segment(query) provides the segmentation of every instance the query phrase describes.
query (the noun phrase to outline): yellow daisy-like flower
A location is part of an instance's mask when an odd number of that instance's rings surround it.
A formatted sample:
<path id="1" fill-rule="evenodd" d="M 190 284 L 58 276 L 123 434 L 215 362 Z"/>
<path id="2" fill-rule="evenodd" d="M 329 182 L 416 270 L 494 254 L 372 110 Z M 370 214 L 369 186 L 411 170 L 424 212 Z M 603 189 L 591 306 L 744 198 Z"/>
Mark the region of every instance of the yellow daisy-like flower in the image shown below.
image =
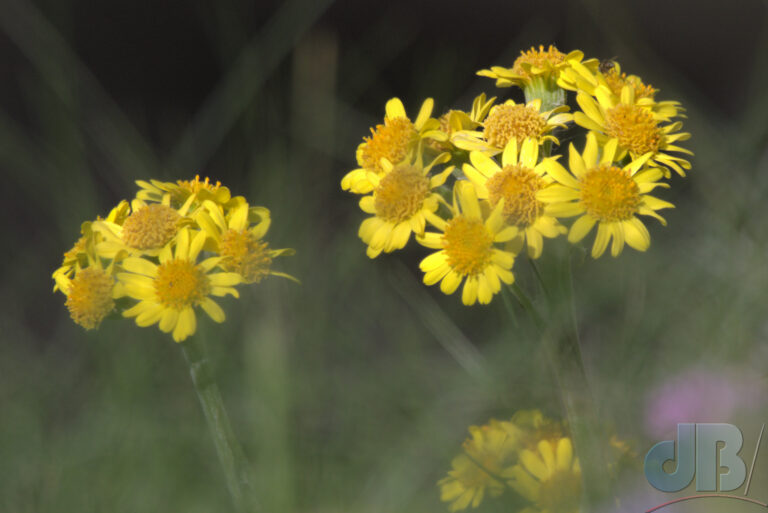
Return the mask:
<path id="1" fill-rule="evenodd" d="M 670 152 L 693 153 L 672 143 L 689 139 L 690 133 L 678 132 L 682 127 L 682 122 L 664 124 L 668 119 L 667 114 L 655 111 L 652 105 L 636 101 L 633 87 L 626 85 L 622 88 L 620 97 L 615 96 L 606 86 L 600 86 L 595 89 L 596 100 L 585 92 L 577 92 L 577 101 L 583 112 L 574 112 L 574 121 L 581 126 L 596 133 L 602 144 L 612 139 L 618 141 L 617 161 L 622 159 L 629 153 L 632 159 L 636 159 L 650 152 L 650 162 L 659 164 L 671 168 L 681 176 L 685 175 L 684 169 L 691 169 L 691 164 L 683 158 L 670 154 Z"/>
<path id="2" fill-rule="evenodd" d="M 496 87 L 509 87 L 514 85 L 523 88 L 530 86 L 533 81 L 538 80 L 553 82 L 557 80 L 561 72 L 573 63 L 581 63 L 584 57 L 583 52 L 576 50 L 566 54 L 558 50 L 555 46 L 551 45 L 545 50 L 544 46 L 540 45 L 538 50 L 534 47 L 527 51 L 521 51 L 521 55 L 516 59 L 511 68 L 495 66 L 490 69 L 477 72 L 478 75 L 496 79 Z M 596 69 L 599 63 L 596 59 L 591 59 L 582 63 L 588 67 Z"/>
<path id="3" fill-rule="evenodd" d="M 271 269 L 272 261 L 278 256 L 294 254 L 294 249 L 271 249 L 266 241 L 262 240 L 270 226 L 271 221 L 269 209 L 262 207 L 250 207 L 243 197 L 239 196 L 232 199 L 227 206 L 228 213 L 225 217 L 222 207 L 211 201 L 205 200 L 202 208 L 194 216 L 199 225 L 209 237 L 209 249 L 222 257 L 219 264 L 222 269 L 239 274 L 245 283 L 257 283 L 269 275 L 285 277 L 297 281 L 294 277 Z"/>
<path id="4" fill-rule="evenodd" d="M 137 192 L 136 198 L 148 203 L 161 203 L 178 208 L 185 204 L 191 196 L 195 196 L 196 201 L 191 202 L 192 211 L 204 201 L 209 200 L 221 205 L 227 203 L 231 197 L 230 191 L 218 181 L 214 183 L 207 177 L 202 181 L 197 174 L 193 180 L 179 180 L 175 182 L 164 182 L 157 180 L 144 181 L 139 179 L 136 183 L 141 189 Z"/>
<path id="5" fill-rule="evenodd" d="M 466 181 L 458 181 L 454 186 L 453 218 L 447 221 L 434 215 L 428 215 L 427 220 L 443 233 L 427 232 L 416 240 L 426 247 L 440 250 L 421 260 L 420 268 L 425 274 L 423 281 L 427 285 L 440 284 L 441 292 L 451 295 L 464 282 L 461 301 L 466 305 L 489 303 L 494 295 L 501 290 L 501 283 L 511 284 L 515 280 L 511 269 L 514 263 L 513 253 L 495 247 L 495 243 L 508 242 L 518 233 L 516 228 L 505 225 L 503 213 L 504 203 L 502 199 L 489 215 L 484 215 L 473 185 Z"/>
<path id="6" fill-rule="evenodd" d="M 488 424 L 481 426 L 471 426 L 469 430 L 471 437 L 465 440 L 462 446 L 464 452 L 452 460 L 451 469 L 446 477 L 439 481 L 441 501 L 450 502 L 449 511 L 460 511 L 470 506 L 477 508 L 487 493 L 493 497 L 500 496 L 506 487 L 501 474 L 517 461 L 517 453 L 520 442 L 514 427 L 508 422 L 502 422 L 492 419 Z"/>
<path id="7" fill-rule="evenodd" d="M 575 91 L 582 91 L 594 97 L 598 88 L 602 86 L 608 89 L 615 97 L 620 98 L 623 89 L 626 85 L 631 88 L 634 94 L 636 103 L 652 109 L 655 114 L 661 119 L 668 120 L 682 115 L 684 111 L 679 102 L 673 101 L 655 101 L 655 95 L 659 91 L 650 85 L 644 83 L 640 77 L 622 72 L 619 63 L 612 61 L 610 67 L 606 70 L 602 71 L 591 69 L 579 63 L 574 63 L 562 72 L 557 84 L 564 89 Z"/>
<path id="8" fill-rule="evenodd" d="M 384 175 L 385 171 L 381 163 L 384 158 L 394 164 L 398 164 L 409 157 L 421 140 L 428 139 L 446 141 L 448 136 L 439 130 L 440 123 L 430 116 L 435 102 L 430 98 L 424 101 L 416 118 L 413 122 L 408 117 L 401 101 L 397 98 L 392 98 L 386 103 L 384 123 L 372 128 L 370 137 L 364 137 L 364 141 L 357 148 L 357 162 L 360 167 L 351 171 L 344 176 L 341 183 L 342 189 L 358 194 L 367 194 L 373 190 L 372 177 Z"/>
<path id="9" fill-rule="evenodd" d="M 571 440 L 565 437 L 541 440 L 535 450 L 524 449 L 520 454 L 519 463 L 504 473 L 510 487 L 534 505 L 522 511 L 529 513 L 578 513 L 582 490 L 581 471 L 578 459 L 574 455 Z"/>
<path id="10" fill-rule="evenodd" d="M 559 223 L 556 218 L 546 213 L 543 202 L 537 198 L 538 192 L 545 189 L 552 181 L 546 174 L 547 162 L 556 158 L 545 158 L 542 162 L 538 163 L 539 146 L 534 139 L 525 139 L 519 152 L 517 140 L 513 138 L 506 146 L 502 155 L 501 166 L 482 152 L 474 151 L 470 153 L 471 164 L 465 164 L 463 170 L 468 179 L 474 184 L 479 198 L 489 200 L 491 207 L 495 207 L 503 200 L 503 213 L 506 223 L 513 227 L 516 231 L 527 244 L 528 254 L 533 258 L 537 258 L 541 255 L 543 247 L 543 237 L 552 238 L 567 232 L 566 228 Z"/>
<path id="11" fill-rule="evenodd" d="M 426 223 L 426 216 L 436 211 L 442 198 L 434 189 L 443 185 L 455 167 L 451 166 L 430 178 L 429 174 L 433 166 L 447 162 L 451 158 L 447 152 L 436 157 L 428 166 L 423 166 L 420 157 L 412 163 L 405 161 L 395 166 L 385 159 L 381 160 L 385 172 L 382 177 L 371 176 L 375 188 L 372 194 L 361 198 L 359 203 L 362 210 L 372 216 L 363 221 L 358 232 L 359 237 L 368 245 L 366 253 L 371 258 L 375 258 L 383 251 L 388 253 L 406 246 L 412 232 L 423 236 Z"/>
<path id="12" fill-rule="evenodd" d="M 98 328 L 104 318 L 114 310 L 116 293 L 114 271 L 114 259 L 105 270 L 102 266 L 101 261 L 94 253 L 92 239 L 80 239 L 87 241 L 83 246 L 87 261 L 84 266 L 78 261 L 71 273 L 57 272 L 53 274 L 57 285 L 55 289 L 61 290 L 67 298 L 65 304 L 73 321 L 88 330 Z"/>
<path id="13" fill-rule="evenodd" d="M 207 237 L 204 231 L 193 232 L 188 228 L 182 228 L 175 240 L 175 251 L 171 250 L 172 244 L 165 245 L 158 255 L 159 265 L 141 257 L 128 257 L 121 263 L 125 272 L 116 273 L 119 284 L 119 294 L 138 300 L 137 304 L 123 312 L 123 317 L 134 317 L 137 326 L 146 327 L 158 323 L 161 331 L 171 333 L 175 342 L 181 342 L 194 333 L 197 325 L 195 308 L 200 307 L 216 322 L 224 322 L 225 316 L 224 311 L 210 296 L 224 296 L 228 294 L 238 297 L 238 293 L 233 287 L 243 282 L 240 274 L 232 272 L 210 272 L 221 262 L 221 257 L 212 257 L 198 263 L 198 256 L 204 245 Z"/>
<path id="14" fill-rule="evenodd" d="M 525 104 L 517 104 L 511 99 L 502 104 L 494 106 L 482 121 L 482 131 L 461 131 L 454 134 L 452 140 L 455 146 L 468 151 L 482 151 L 492 155 L 500 153 L 510 141 L 516 140 L 519 146 L 526 138 L 532 138 L 539 144 L 549 141 L 559 144 L 559 140 L 550 133 L 557 127 L 565 127 L 565 123 L 572 121 L 572 115 L 567 113 L 568 107 L 564 105 L 548 111 L 541 111 L 542 101 L 537 98 Z"/>
<path id="15" fill-rule="evenodd" d="M 131 212 L 121 224 L 107 220 L 93 222 L 93 229 L 101 235 L 103 240 L 97 243 L 96 248 L 98 254 L 107 258 L 112 258 L 122 250 L 132 255 L 148 255 L 157 256 L 162 249 L 174 238 L 182 227 L 189 224 L 189 219 L 185 218 L 195 196 L 191 195 L 178 210 L 170 206 L 166 196 L 166 203 L 147 203 L 139 199 L 134 199 L 131 203 Z"/>
<path id="16" fill-rule="evenodd" d="M 659 181 L 664 174 L 659 168 L 644 167 L 652 155 L 651 151 L 622 168 L 614 165 L 617 153 L 617 140 L 612 138 L 603 148 L 600 156 L 596 135 L 589 133 L 583 154 L 579 154 L 572 144 L 569 149 L 569 161 L 570 173 L 555 161 L 546 161 L 547 173 L 557 182 L 538 193 L 538 199 L 549 204 L 546 209 L 549 214 L 558 217 L 580 216 L 570 228 L 568 240 L 573 243 L 580 241 L 598 224 L 597 233 L 592 249 L 592 256 L 597 259 L 605 250 L 612 238 L 611 254 L 615 257 L 619 255 L 626 243 L 635 250 L 644 251 L 650 246 L 650 236 L 645 226 L 636 215 L 648 215 L 656 218 L 665 225 L 665 220 L 655 211 L 666 208 L 674 208 L 672 204 L 647 194 L 657 187 L 669 187 L 664 183 Z"/>

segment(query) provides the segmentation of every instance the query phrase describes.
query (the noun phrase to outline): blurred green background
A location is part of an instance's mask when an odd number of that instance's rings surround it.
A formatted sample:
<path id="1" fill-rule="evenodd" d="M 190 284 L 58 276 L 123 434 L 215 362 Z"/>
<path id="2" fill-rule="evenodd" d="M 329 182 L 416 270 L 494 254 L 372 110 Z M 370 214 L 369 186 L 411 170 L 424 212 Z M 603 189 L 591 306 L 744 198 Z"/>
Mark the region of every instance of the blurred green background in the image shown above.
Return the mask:
<path id="1" fill-rule="evenodd" d="M 497 90 L 474 72 L 491 65 L 511 65 L 521 49 L 554 42 L 561 50 L 582 49 L 588 57 L 617 58 L 624 69 L 661 89 L 657 98 L 680 100 L 687 109 L 693 170 L 659 195 L 675 203 L 667 229 L 650 222 L 653 244 L 645 255 L 626 249 L 619 258 L 586 259 L 575 271 L 576 298 L 586 365 L 602 418 L 638 450 L 637 466 L 621 485 L 631 512 L 659 504 L 642 474 L 642 456 L 656 441 L 673 438 L 676 420 L 730 422 L 743 428 L 749 456 L 762 423 L 768 421 L 768 222 L 768 3 L 759 0 L 618 2 L 605 0 L 534 2 L 378 2 L 291 0 L 286 2 L 184 1 L 2 0 L 0 6 L 0 158 L 3 250 L 0 254 L 0 512 L 231 511 L 226 486 L 179 347 L 156 329 L 139 329 L 130 322 L 105 322 L 98 331 L 86 332 L 70 320 L 61 294 L 52 294 L 50 274 L 77 237 L 80 223 L 106 213 L 120 200 L 135 195 L 134 179 L 188 179 L 199 173 L 272 210 L 271 245 L 296 248 L 297 256 L 280 259 L 275 266 L 302 279 L 302 286 L 273 277 L 223 305 L 229 318 L 224 325 L 201 324 L 235 429 L 255 467 L 264 512 L 441 512 L 437 482 L 447 471 L 470 425 L 510 416 L 520 408 L 540 408 L 555 417 L 562 415 L 558 391 L 534 336 L 511 326 L 500 297 L 487 307 L 464 308 L 458 298 L 421 286 L 417 263 L 427 253 L 418 246 L 370 261 L 355 233 L 363 217 L 355 197 L 340 191 L 339 180 L 355 163 L 355 147 L 381 118 L 386 100 L 398 95 L 413 115 L 425 97 L 435 97 L 438 114 L 452 107 L 467 109 L 479 92 L 520 99 L 519 90 Z M 697 418 L 674 418 L 658 427 L 659 389 L 672 380 L 671 390 L 694 390 L 681 400 Z M 759 459 L 750 496 L 768 502 L 768 453 Z M 675 511 L 716 511 L 714 503 L 678 506 Z M 482 511 L 511 511 L 503 502 L 487 500 Z M 707 386 L 731 394 L 701 402 Z M 530 278 L 522 265 L 520 281 Z"/>

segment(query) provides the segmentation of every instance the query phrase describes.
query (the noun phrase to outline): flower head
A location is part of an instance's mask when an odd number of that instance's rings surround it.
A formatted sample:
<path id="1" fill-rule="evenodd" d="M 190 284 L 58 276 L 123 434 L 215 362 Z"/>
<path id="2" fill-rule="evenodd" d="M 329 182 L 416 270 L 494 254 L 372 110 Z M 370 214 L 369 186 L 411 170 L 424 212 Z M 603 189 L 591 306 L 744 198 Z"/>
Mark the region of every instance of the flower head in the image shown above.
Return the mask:
<path id="1" fill-rule="evenodd" d="M 569 149 L 570 156 L 569 161 L 570 173 L 557 162 L 549 160 L 546 164 L 547 172 L 557 183 L 538 193 L 538 198 L 548 205 L 545 211 L 556 217 L 580 216 L 573 224 L 569 231 L 568 240 L 573 243 L 581 241 L 597 223 L 597 234 L 592 249 L 592 256 L 597 259 L 605 250 L 612 238 L 611 255 L 618 256 L 626 243 L 631 247 L 643 252 L 650 246 L 650 235 L 638 215 L 649 215 L 666 224 L 665 220 L 655 211 L 666 208 L 673 208 L 672 204 L 647 194 L 657 187 L 668 187 L 666 183 L 659 182 L 663 175 L 661 169 L 645 166 L 651 157 L 650 152 L 622 167 L 616 166 L 617 140 L 610 140 L 603 148 L 600 156 L 596 135 L 589 133 L 583 154 L 579 154 L 572 144 Z"/>
<path id="2" fill-rule="evenodd" d="M 622 159 L 628 154 L 634 159 L 650 153 L 650 162 L 665 166 L 675 171 L 682 176 L 691 166 L 688 161 L 671 153 L 692 153 L 674 143 L 690 138 L 690 133 L 678 132 L 682 127 L 682 121 L 668 123 L 670 113 L 664 109 L 656 109 L 653 102 L 636 100 L 634 86 L 626 85 L 622 88 L 620 96 L 616 96 L 605 86 L 600 85 L 594 90 L 596 99 L 583 92 L 577 93 L 577 101 L 583 111 L 574 113 L 574 121 L 581 126 L 594 132 L 603 145 L 610 140 L 617 140 L 616 162 Z"/>
<path id="3" fill-rule="evenodd" d="M 205 232 L 183 228 L 175 240 L 175 249 L 168 245 L 158 254 L 159 264 L 142 257 L 128 257 L 122 263 L 123 272 L 117 273 L 120 295 L 139 300 L 137 304 L 123 312 L 123 317 L 135 317 L 136 325 L 144 327 L 158 323 L 162 332 L 171 333 L 176 342 L 181 342 L 196 331 L 195 308 L 200 307 L 216 322 L 223 322 L 225 318 L 224 312 L 211 296 L 239 295 L 233 287 L 243 281 L 239 274 L 231 272 L 211 272 L 221 262 L 221 257 L 211 257 L 198 263 L 198 256 L 203 248 L 207 237 Z"/>
<path id="4" fill-rule="evenodd" d="M 476 74 L 495 79 L 497 87 L 507 87 L 515 85 L 522 88 L 530 86 L 532 82 L 538 80 L 555 83 L 562 71 L 568 68 L 573 62 L 581 63 L 584 57 L 583 52 L 576 50 L 566 54 L 558 50 L 553 44 L 546 49 L 541 44 L 538 49 L 532 47 L 527 51 L 523 51 L 510 68 L 495 66 L 488 70 L 481 70 Z M 596 68 L 598 64 L 597 60 L 591 59 L 583 64 L 589 67 Z"/>
<path id="5" fill-rule="evenodd" d="M 208 249 L 220 255 L 221 259 L 218 265 L 226 271 L 237 273 L 241 276 L 244 283 L 257 283 L 270 274 L 296 280 L 291 276 L 271 269 L 274 258 L 295 253 L 292 249 L 271 249 L 267 242 L 263 240 L 271 224 L 270 211 L 263 207 L 251 207 L 241 195 L 232 199 L 226 206 L 228 211 L 225 216 L 224 208 L 207 199 L 194 217 L 201 228 L 209 237 Z"/>
<path id="6" fill-rule="evenodd" d="M 468 151 L 482 151 L 492 155 L 499 153 L 514 139 L 520 147 L 525 139 L 533 139 L 539 144 L 549 141 L 559 144 L 558 139 L 551 134 L 556 127 L 565 127 L 565 123 L 571 121 L 572 116 L 566 112 L 569 108 L 564 105 L 548 111 L 542 111 L 542 102 L 539 98 L 532 100 L 525 104 L 517 104 L 511 99 L 502 104 L 497 105 L 490 109 L 489 115 L 482 120 L 482 131 L 460 131 L 453 135 L 452 142 L 458 147 Z"/>
<path id="7" fill-rule="evenodd" d="M 505 225 L 503 215 L 504 204 L 502 200 L 489 214 L 484 214 L 473 185 L 466 181 L 457 181 L 454 187 L 453 217 L 447 221 L 434 215 L 428 216 L 428 220 L 443 233 L 427 232 L 416 239 L 421 245 L 439 250 L 422 260 L 420 267 L 425 274 L 424 283 L 429 286 L 439 282 L 441 291 L 446 294 L 452 294 L 463 282 L 462 301 L 466 306 L 478 302 L 488 304 L 495 293 L 501 291 L 501 281 L 509 285 L 515 280 L 511 270 L 515 258 L 511 252 L 497 248 L 495 244 L 511 240 L 517 233 L 516 228 Z"/>
<path id="8" fill-rule="evenodd" d="M 412 233 L 423 236 L 426 223 L 426 216 L 435 212 L 442 198 L 434 189 L 443 185 L 447 177 L 454 170 L 451 165 L 436 175 L 430 176 L 430 171 L 436 164 L 446 162 L 450 156 L 444 152 L 427 166 L 423 166 L 420 157 L 412 163 L 405 161 L 395 166 L 386 160 L 381 161 L 386 171 L 382 178 L 372 176 L 372 181 L 375 186 L 372 194 L 361 198 L 360 203 L 361 210 L 373 216 L 363 221 L 358 232 L 361 239 L 368 245 L 367 254 L 370 258 L 376 258 L 382 251 L 389 252 L 405 247 Z"/>
<path id="9" fill-rule="evenodd" d="M 535 449 L 525 449 L 520 452 L 519 463 L 504 473 L 510 487 L 533 504 L 533 511 L 541 513 L 578 513 L 582 487 L 580 466 L 578 459 L 574 457 L 572 444 L 570 438 L 560 437 L 540 440 Z"/>
<path id="10" fill-rule="evenodd" d="M 219 182 L 211 182 L 207 176 L 203 181 L 197 174 L 193 180 L 179 180 L 175 182 L 164 182 L 157 180 L 139 180 L 135 182 L 140 188 L 136 197 L 147 203 L 161 203 L 178 208 L 183 205 L 192 197 L 190 204 L 192 211 L 204 201 L 209 200 L 221 205 L 227 203 L 231 197 L 230 190 Z"/>
<path id="11" fill-rule="evenodd" d="M 520 441 L 515 427 L 508 422 L 500 422 L 492 418 L 487 425 L 469 427 L 470 438 L 466 439 L 462 445 L 463 452 L 452 460 L 451 469 L 446 477 L 438 482 L 441 492 L 441 501 L 450 502 L 450 511 L 459 511 L 470 506 L 477 508 L 487 493 L 493 497 L 501 495 L 505 487 L 502 473 L 516 462 Z"/>
<path id="12" fill-rule="evenodd" d="M 547 175 L 545 162 L 556 159 L 548 157 L 538 163 L 539 147 L 534 139 L 526 139 L 520 146 L 513 138 L 507 145 L 503 152 L 500 166 L 491 158 L 481 152 L 475 151 L 470 153 L 471 164 L 465 164 L 463 170 L 468 179 L 474 184 L 479 198 L 489 200 L 491 207 L 495 207 L 503 200 L 503 215 L 506 223 L 515 229 L 519 237 L 527 243 L 529 256 L 536 259 L 541 255 L 543 247 L 543 237 L 553 238 L 567 231 L 555 218 L 545 212 L 544 205 L 536 196 L 553 182 Z"/>
<path id="13" fill-rule="evenodd" d="M 424 101 L 416 118 L 413 122 L 408 117 L 401 101 L 397 98 L 392 98 L 386 103 L 384 123 L 371 128 L 371 136 L 365 137 L 357 149 L 357 162 L 360 167 L 351 171 L 344 176 L 341 183 L 342 189 L 359 194 L 367 194 L 375 188 L 372 182 L 374 176 L 381 176 L 387 172 L 382 165 L 382 158 L 396 165 L 410 157 L 421 141 L 428 139 L 443 141 L 447 140 L 447 135 L 439 130 L 440 124 L 436 119 L 430 117 L 435 103 L 431 98 Z"/>

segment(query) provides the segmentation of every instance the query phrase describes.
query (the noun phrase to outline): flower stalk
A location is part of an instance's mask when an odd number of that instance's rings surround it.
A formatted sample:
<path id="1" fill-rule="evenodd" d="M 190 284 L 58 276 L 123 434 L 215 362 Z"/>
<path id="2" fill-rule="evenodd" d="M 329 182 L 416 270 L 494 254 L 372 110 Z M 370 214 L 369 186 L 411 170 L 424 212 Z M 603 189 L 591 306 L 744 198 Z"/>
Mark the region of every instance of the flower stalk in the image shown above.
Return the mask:
<path id="1" fill-rule="evenodd" d="M 211 369 L 202 341 L 195 337 L 191 337 L 180 344 L 185 358 L 188 364 L 193 383 L 211 434 L 235 508 L 238 513 L 255 511 L 257 506 L 253 489 L 253 482 L 250 466 L 234 433 L 219 389 Z"/>

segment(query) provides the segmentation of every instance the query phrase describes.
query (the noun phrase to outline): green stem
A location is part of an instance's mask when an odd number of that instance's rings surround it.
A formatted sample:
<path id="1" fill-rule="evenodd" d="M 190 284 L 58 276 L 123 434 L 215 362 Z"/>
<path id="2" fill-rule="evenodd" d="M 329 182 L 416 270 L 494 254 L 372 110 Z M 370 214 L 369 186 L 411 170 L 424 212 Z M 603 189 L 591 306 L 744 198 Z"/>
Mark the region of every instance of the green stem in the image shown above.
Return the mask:
<path id="1" fill-rule="evenodd" d="M 609 496 L 612 488 L 612 480 L 609 470 L 606 437 L 598 417 L 584 367 L 579 343 L 569 253 L 558 272 L 558 283 L 553 295 L 545 293 L 549 309 L 547 321 L 542 317 L 527 294 L 515 283 L 510 288 L 536 327 L 545 345 L 544 349 L 558 383 L 575 450 L 581 464 L 583 484 L 583 498 L 587 511 L 591 511 Z M 542 287 L 547 290 L 542 279 Z"/>
<path id="2" fill-rule="evenodd" d="M 580 347 L 573 289 L 570 256 L 567 252 L 558 275 L 558 288 L 559 304 L 550 303 L 554 322 L 554 332 L 545 337 L 549 345 L 549 353 L 555 369 L 576 452 L 579 458 L 582 471 L 585 503 L 591 512 L 595 506 L 610 496 L 612 485 L 612 477 L 609 471 L 609 455 L 607 449 L 607 436 L 598 415 L 583 363 Z"/>
<path id="3" fill-rule="evenodd" d="M 232 429 L 222 397 L 210 367 L 203 344 L 194 336 L 180 344 L 190 370 L 191 377 L 208 425 L 226 480 L 237 513 L 254 511 L 256 504 L 253 494 L 250 466 Z"/>

